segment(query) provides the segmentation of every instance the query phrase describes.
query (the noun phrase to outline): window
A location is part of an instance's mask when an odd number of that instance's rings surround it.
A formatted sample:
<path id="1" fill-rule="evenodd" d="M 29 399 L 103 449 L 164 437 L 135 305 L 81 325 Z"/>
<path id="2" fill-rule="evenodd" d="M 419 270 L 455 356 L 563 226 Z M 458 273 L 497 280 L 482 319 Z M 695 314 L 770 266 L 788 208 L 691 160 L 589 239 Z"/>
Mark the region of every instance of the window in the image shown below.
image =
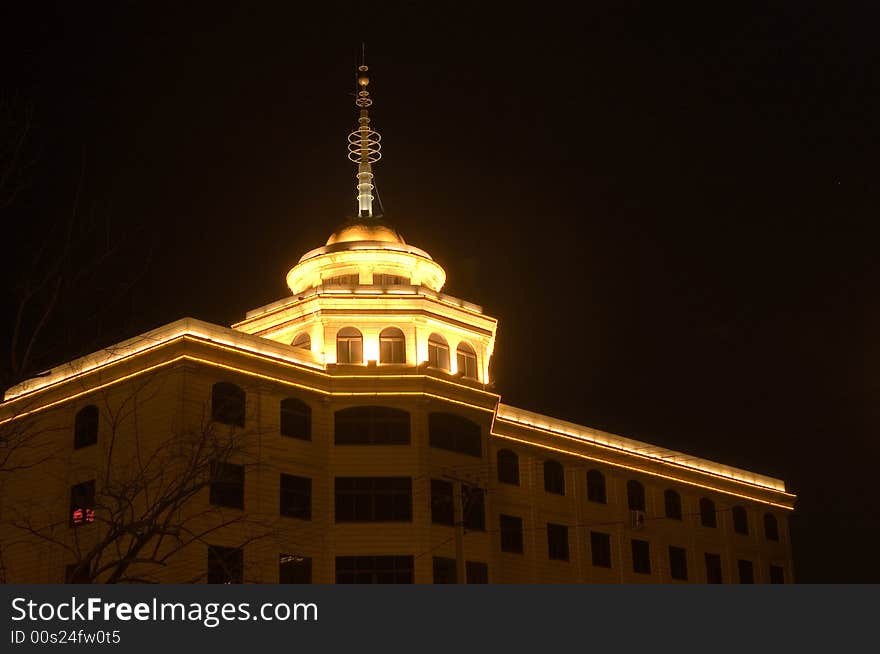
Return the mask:
<path id="1" fill-rule="evenodd" d="M 670 546 L 669 551 L 670 574 L 673 579 L 680 580 L 688 580 L 686 550 L 680 547 Z"/>
<path id="2" fill-rule="evenodd" d="M 481 531 L 485 531 L 485 493 L 484 489 L 466 484 L 461 484 L 463 520 L 465 529 Z"/>
<path id="3" fill-rule="evenodd" d="M 211 415 L 213 421 L 229 425 L 244 427 L 245 423 L 245 392 L 239 387 L 233 384 L 225 382 L 218 382 L 212 386 L 212 408 Z"/>
<path id="4" fill-rule="evenodd" d="M 397 285 L 410 285 L 410 279 L 406 277 L 390 274 L 374 274 L 372 275 L 374 285 L 388 286 Z"/>
<path id="5" fill-rule="evenodd" d="M 713 528 L 717 527 L 717 520 L 714 502 L 707 498 L 701 498 L 699 503 L 701 526 Z"/>
<path id="6" fill-rule="evenodd" d="M 777 565 L 772 565 L 772 563 L 769 567 L 770 584 L 784 584 L 785 580 L 784 567 Z"/>
<path id="7" fill-rule="evenodd" d="M 640 574 L 651 574 L 650 551 L 649 541 L 632 539 L 631 543 L 633 571 Z"/>
<path id="8" fill-rule="evenodd" d="M 65 567 L 65 584 L 90 584 L 91 582 L 90 572 L 87 565 L 75 563 L 74 564 L 70 564 Z"/>
<path id="9" fill-rule="evenodd" d="M 733 524 L 735 533 L 739 534 L 748 535 L 749 532 L 748 525 L 747 513 L 745 508 L 741 506 L 734 506 L 732 510 Z"/>
<path id="10" fill-rule="evenodd" d="M 311 407 L 301 400 L 294 398 L 286 398 L 280 402 L 280 431 L 281 435 L 304 440 L 311 440 Z"/>
<path id="11" fill-rule="evenodd" d="M 335 499 L 336 521 L 391 521 L 408 522 L 412 520 L 412 480 L 408 477 L 378 477 L 372 478 L 339 477 L 335 478 Z"/>
<path id="12" fill-rule="evenodd" d="M 548 556 L 550 560 L 569 561 L 569 550 L 568 527 L 563 525 L 547 523 Z"/>
<path id="13" fill-rule="evenodd" d="M 681 497 L 677 491 L 670 489 L 664 490 L 664 496 L 665 514 L 667 518 L 678 520 L 682 520 L 682 510 Z"/>
<path id="14" fill-rule="evenodd" d="M 312 484 L 309 478 L 280 473 L 280 515 L 287 517 L 293 517 L 307 520 L 311 520 L 311 496 Z"/>
<path id="15" fill-rule="evenodd" d="M 95 479 L 87 481 L 71 486 L 69 522 L 71 526 L 79 526 L 95 522 Z"/>
<path id="16" fill-rule="evenodd" d="M 74 437 L 74 449 L 82 448 L 97 443 L 98 431 L 99 413 L 97 407 L 93 405 L 89 405 L 79 410 L 75 416 Z"/>
<path id="17" fill-rule="evenodd" d="M 458 372 L 465 378 L 477 380 L 477 372 L 477 360 L 475 351 L 468 343 L 460 342 L 456 350 L 457 368 Z"/>
<path id="18" fill-rule="evenodd" d="M 293 347 L 311 350 L 311 339 L 309 333 L 301 333 L 295 337 L 291 344 Z"/>
<path id="19" fill-rule="evenodd" d="M 414 557 L 410 555 L 396 556 L 384 556 L 336 556 L 336 584 L 414 584 Z"/>
<path id="20" fill-rule="evenodd" d="M 441 557 L 433 557 L 433 584 L 453 584 L 457 583 L 457 577 L 456 560 L 451 558 Z"/>
<path id="21" fill-rule="evenodd" d="M 605 504 L 607 502 L 606 495 L 606 484 L 604 475 L 600 471 L 593 469 L 587 472 L 587 483 L 588 501 Z"/>
<path id="22" fill-rule="evenodd" d="M 244 509 L 244 466 L 220 462 L 214 462 L 211 467 L 210 491 L 209 500 L 211 504 L 221 506 L 240 509 Z"/>
<path id="23" fill-rule="evenodd" d="M 362 406 L 339 410 L 335 414 L 335 445 L 408 445 L 410 441 L 410 414 L 406 411 L 389 407 L 373 406 Z"/>
<path id="24" fill-rule="evenodd" d="M 333 286 L 355 286 L 359 284 L 359 274 L 355 273 L 355 274 L 340 275 L 323 280 L 324 285 Z"/>
<path id="25" fill-rule="evenodd" d="M 712 584 L 723 584 L 721 555 L 708 552 L 704 554 L 705 561 L 707 583 Z"/>
<path id="26" fill-rule="evenodd" d="M 779 541 L 779 533 L 777 519 L 773 514 L 767 513 L 763 517 L 765 536 L 767 540 L 775 541 Z"/>
<path id="27" fill-rule="evenodd" d="M 627 483 L 627 492 L 628 508 L 631 510 L 645 511 L 646 509 L 645 492 L 644 487 L 640 482 L 633 480 L 629 480 Z"/>
<path id="28" fill-rule="evenodd" d="M 312 558 L 293 554 L 282 554 L 279 555 L 279 583 L 284 584 L 312 584 Z"/>
<path id="29" fill-rule="evenodd" d="M 429 443 L 431 447 L 444 449 L 472 456 L 480 457 L 482 452 L 481 441 L 481 428 L 477 423 L 457 415 L 448 413 L 429 413 Z"/>
<path id="30" fill-rule="evenodd" d="M 448 481 L 433 479 L 431 481 L 431 513 L 432 523 L 439 524 L 450 525 L 454 525 L 454 505 L 453 484 Z"/>
<path id="31" fill-rule="evenodd" d="M 243 580 L 243 550 L 239 548 L 233 548 L 208 545 L 208 560 L 207 583 L 212 584 L 241 584 Z"/>
<path id="32" fill-rule="evenodd" d="M 564 471 L 561 464 L 552 460 L 544 461 L 544 486 L 546 492 L 561 495 L 565 495 L 565 488 Z"/>
<path id="33" fill-rule="evenodd" d="M 592 566 L 605 567 L 612 567 L 611 548 L 611 544 L 610 535 L 606 533 L 590 531 L 590 536 L 592 559 Z"/>
<path id="34" fill-rule="evenodd" d="M 363 340 L 361 332 L 355 328 L 351 327 L 347 327 L 340 330 L 337 334 L 337 363 L 344 364 L 358 364 L 363 363 Z"/>
<path id="35" fill-rule="evenodd" d="M 449 347 L 446 340 L 441 336 L 433 332 L 428 339 L 428 360 L 429 366 L 449 371 L 450 366 Z"/>
<path id="36" fill-rule="evenodd" d="M 515 553 L 523 553 L 523 534 L 522 519 L 519 517 L 500 514 L 500 529 L 501 551 Z"/>
<path id="37" fill-rule="evenodd" d="M 737 565 L 739 577 L 739 584 L 754 584 L 754 570 L 753 563 L 750 561 L 741 559 L 737 561 Z"/>
<path id="38" fill-rule="evenodd" d="M 466 569 L 466 584 L 488 584 L 488 567 L 487 563 L 481 562 L 466 561 L 465 565 Z"/>
<path id="39" fill-rule="evenodd" d="M 402 364 L 406 362 L 406 352 L 404 335 L 402 331 L 395 327 L 389 327 L 381 331 L 379 336 L 380 352 L 380 363 L 395 364 Z"/>
<path id="40" fill-rule="evenodd" d="M 512 451 L 506 449 L 498 450 L 497 457 L 497 467 L 498 481 L 502 483 L 506 483 L 515 485 L 519 485 L 519 473 L 518 456 Z"/>

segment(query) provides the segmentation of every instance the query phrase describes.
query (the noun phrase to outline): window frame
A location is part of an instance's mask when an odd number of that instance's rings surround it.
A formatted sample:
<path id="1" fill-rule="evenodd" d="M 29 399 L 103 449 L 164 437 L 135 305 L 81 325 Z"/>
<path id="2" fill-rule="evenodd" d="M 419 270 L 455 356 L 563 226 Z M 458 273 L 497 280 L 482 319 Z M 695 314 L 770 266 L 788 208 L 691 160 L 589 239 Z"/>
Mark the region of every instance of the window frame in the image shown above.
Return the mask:
<path id="1" fill-rule="evenodd" d="M 570 558 L 569 526 L 555 523 L 546 523 L 547 537 L 548 559 L 569 562 Z"/>
<path id="2" fill-rule="evenodd" d="M 383 477 L 334 477 L 334 523 L 413 523 L 413 490 L 411 477 L 381 476 Z"/>
<path id="3" fill-rule="evenodd" d="M 283 517 L 297 518 L 303 520 L 312 520 L 312 478 L 285 473 L 279 473 L 279 515 Z"/>
<path id="4" fill-rule="evenodd" d="M 304 401 L 296 397 L 286 397 L 279 402 L 279 432 L 281 436 L 308 441 L 312 440 L 312 407 Z"/>
<path id="5" fill-rule="evenodd" d="M 520 486 L 519 459 L 519 455 L 511 449 L 504 448 L 496 452 L 497 477 L 499 483 L 503 483 L 518 486 Z M 516 477 L 513 481 L 507 478 L 502 478 L 508 475 L 502 475 L 502 470 L 511 471 L 515 472 L 510 478 Z M 502 465 L 502 456 L 506 459 Z M 515 467 L 510 468 L 511 465 Z"/>
<path id="6" fill-rule="evenodd" d="M 78 410 L 74 419 L 74 444 L 73 449 L 77 450 L 97 444 L 100 421 L 100 413 L 96 405 L 90 404 Z"/>
<path id="7" fill-rule="evenodd" d="M 379 335 L 379 364 L 406 364 L 406 340 L 403 332 L 399 327 L 389 326 L 382 330 Z M 389 348 L 388 358 L 384 353 L 386 344 Z"/>
<path id="8" fill-rule="evenodd" d="M 363 335 L 359 329 L 350 326 L 339 329 L 336 334 L 336 360 L 337 364 L 350 365 L 360 365 L 364 364 Z M 344 351 L 345 355 L 341 356 Z M 352 356 L 355 351 L 356 355 Z"/>
<path id="9" fill-rule="evenodd" d="M 524 554 L 523 522 L 522 517 L 505 514 L 499 514 L 499 541 L 501 553 Z"/>
<path id="10" fill-rule="evenodd" d="M 212 385 L 211 398 L 211 420 L 216 423 L 244 428 L 247 402 L 245 390 L 236 384 L 226 381 L 218 381 Z"/>
<path id="11" fill-rule="evenodd" d="M 429 336 L 428 341 L 428 366 L 439 370 L 450 371 L 450 349 L 447 340 L 441 335 L 433 331 Z"/>

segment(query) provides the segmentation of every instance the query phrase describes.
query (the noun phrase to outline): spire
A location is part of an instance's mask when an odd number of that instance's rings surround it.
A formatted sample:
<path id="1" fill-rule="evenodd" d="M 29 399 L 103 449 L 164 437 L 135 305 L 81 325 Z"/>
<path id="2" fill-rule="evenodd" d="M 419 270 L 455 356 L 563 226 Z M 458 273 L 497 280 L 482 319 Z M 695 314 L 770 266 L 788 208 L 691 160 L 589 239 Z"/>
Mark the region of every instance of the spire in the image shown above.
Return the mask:
<path id="1" fill-rule="evenodd" d="M 348 158 L 358 166 L 357 182 L 358 217 L 363 218 L 373 217 L 373 180 L 372 164 L 377 162 L 381 157 L 381 135 L 370 128 L 369 106 L 373 105 L 367 87 L 369 83 L 368 70 L 362 54 L 362 62 L 358 69 L 356 98 L 355 103 L 359 108 L 358 128 L 348 135 Z"/>

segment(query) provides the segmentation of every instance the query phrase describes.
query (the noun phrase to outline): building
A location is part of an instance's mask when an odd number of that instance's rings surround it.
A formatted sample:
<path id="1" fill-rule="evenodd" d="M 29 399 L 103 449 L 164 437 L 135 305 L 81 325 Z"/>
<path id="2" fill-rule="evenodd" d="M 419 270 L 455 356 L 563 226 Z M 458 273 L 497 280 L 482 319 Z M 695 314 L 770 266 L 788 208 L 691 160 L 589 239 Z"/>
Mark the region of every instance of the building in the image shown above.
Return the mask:
<path id="1" fill-rule="evenodd" d="M 373 211 L 372 165 L 380 158 L 380 138 L 370 125 L 367 67 L 360 67 L 359 126 L 349 137 L 350 158 L 358 165 L 358 215 L 333 232 L 324 246 L 306 253 L 287 273 L 290 296 L 251 311 L 230 328 L 185 318 L 59 367 L 7 390 L 0 412 L 6 442 L 22 445 L 10 454 L 19 469 L 4 477 L 0 503 L 0 553 L 6 582 L 88 581 L 369 583 L 792 582 L 793 574 L 787 517 L 796 500 L 781 481 L 506 405 L 490 383 L 490 365 L 498 322 L 477 305 L 442 293 L 447 273 L 427 252 L 409 244 Z"/>

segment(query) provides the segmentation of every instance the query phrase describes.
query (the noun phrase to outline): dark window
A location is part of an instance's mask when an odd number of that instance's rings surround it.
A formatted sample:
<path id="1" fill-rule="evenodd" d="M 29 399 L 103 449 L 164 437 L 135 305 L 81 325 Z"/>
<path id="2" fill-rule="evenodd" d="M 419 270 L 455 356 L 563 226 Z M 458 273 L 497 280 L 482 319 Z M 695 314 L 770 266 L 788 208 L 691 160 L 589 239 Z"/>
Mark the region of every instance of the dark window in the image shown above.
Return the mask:
<path id="1" fill-rule="evenodd" d="M 450 356 L 448 343 L 443 337 L 433 332 L 429 337 L 428 344 L 428 362 L 430 367 L 442 369 L 448 371 L 450 367 Z"/>
<path id="2" fill-rule="evenodd" d="M 519 485 L 519 473 L 518 456 L 513 452 L 506 449 L 498 450 L 497 457 L 497 467 L 498 481 L 504 483 Z"/>
<path id="3" fill-rule="evenodd" d="M 650 547 L 648 541 L 632 539 L 631 543 L 633 571 L 640 574 L 651 574 L 650 551 Z"/>
<path id="4" fill-rule="evenodd" d="M 433 584 L 453 584 L 457 583 L 457 579 L 456 560 L 451 558 L 441 557 L 433 557 Z"/>
<path id="5" fill-rule="evenodd" d="M 487 563 L 480 562 L 466 561 L 466 584 L 488 584 L 488 567 Z"/>
<path id="6" fill-rule="evenodd" d="M 335 413 L 335 445 L 408 445 L 410 441 L 410 414 L 406 411 L 389 407 L 375 406 L 360 406 L 340 410 Z"/>
<path id="7" fill-rule="evenodd" d="M 748 526 L 748 522 L 746 509 L 741 506 L 734 506 L 732 512 L 734 531 L 738 534 L 748 535 L 749 531 Z"/>
<path id="8" fill-rule="evenodd" d="M 279 583 L 284 584 L 312 584 L 312 558 L 291 554 L 280 554 L 279 559 Z"/>
<path id="9" fill-rule="evenodd" d="M 711 553 L 705 553 L 705 559 L 707 583 L 712 584 L 719 584 L 723 583 L 721 555 Z"/>
<path id="10" fill-rule="evenodd" d="M 357 286 L 359 283 L 359 273 L 353 273 L 355 274 L 340 275 L 333 277 L 324 279 L 323 281 L 324 285 L 333 286 Z"/>
<path id="11" fill-rule="evenodd" d="M 611 548 L 611 544 L 610 535 L 606 533 L 590 531 L 590 536 L 592 559 L 593 566 L 608 567 L 612 567 Z"/>
<path id="12" fill-rule="evenodd" d="M 753 562 L 746 560 L 738 560 L 737 565 L 739 577 L 739 584 L 754 584 L 754 571 Z"/>
<path id="13" fill-rule="evenodd" d="M 456 354 L 457 364 L 457 370 L 463 377 L 471 379 L 477 379 L 477 359 L 474 349 L 468 344 L 463 342 L 458 345 Z"/>
<path id="14" fill-rule="evenodd" d="M 563 466 L 559 463 L 552 460 L 544 461 L 544 486 L 546 492 L 561 495 L 565 495 L 565 483 Z"/>
<path id="15" fill-rule="evenodd" d="M 280 435 L 306 440 L 311 440 L 311 418 L 312 412 L 310 406 L 301 400 L 294 398 L 286 398 L 280 402 Z"/>
<path id="16" fill-rule="evenodd" d="M 225 382 L 218 382 L 213 385 L 212 392 L 212 409 L 211 413 L 213 421 L 225 424 L 244 427 L 245 423 L 245 391 L 233 384 Z"/>
<path id="17" fill-rule="evenodd" d="M 398 521 L 407 522 L 412 520 L 412 480 L 408 477 L 381 477 L 371 478 L 337 477 L 335 481 L 335 497 L 336 521 Z"/>
<path id="18" fill-rule="evenodd" d="M 311 348 L 311 339 L 309 333 L 302 333 L 295 337 L 292 343 L 292 347 L 300 348 L 310 350 Z"/>
<path id="19" fill-rule="evenodd" d="M 644 487 L 640 482 L 633 480 L 629 480 L 627 483 L 627 492 L 628 508 L 631 510 L 645 511 L 646 509 L 645 492 Z"/>
<path id="20" fill-rule="evenodd" d="M 593 469 L 587 472 L 587 479 L 588 501 L 605 504 L 607 502 L 606 489 L 606 483 L 604 475 L 598 470 Z"/>
<path id="21" fill-rule="evenodd" d="M 209 500 L 211 504 L 241 509 L 244 507 L 244 479 L 245 475 L 244 466 L 220 462 L 214 462 L 211 467 L 210 493 Z"/>
<path id="22" fill-rule="evenodd" d="M 99 413 L 97 407 L 93 405 L 89 405 L 78 411 L 75 417 L 74 436 L 74 449 L 78 449 L 84 447 L 97 443 L 98 433 Z"/>
<path id="23" fill-rule="evenodd" d="M 481 442 L 481 428 L 477 423 L 457 415 L 446 413 L 429 413 L 429 443 L 431 447 L 439 448 L 477 457 L 481 456 L 482 451 Z"/>
<path id="24" fill-rule="evenodd" d="M 664 490 L 664 496 L 665 514 L 667 518 L 682 520 L 682 509 L 681 498 L 678 492 L 671 489 Z"/>
<path id="25" fill-rule="evenodd" d="M 403 332 L 399 329 L 395 327 L 389 327 L 381 331 L 379 336 L 380 352 L 380 363 L 396 363 L 401 364 L 406 362 L 406 355 L 405 340 Z"/>
<path id="26" fill-rule="evenodd" d="M 411 280 L 407 277 L 389 274 L 373 274 L 373 284 L 382 286 L 399 285 L 410 285 Z"/>
<path id="27" fill-rule="evenodd" d="M 432 523 L 439 524 L 450 525 L 454 525 L 454 495 L 453 484 L 448 481 L 431 479 L 431 511 Z"/>
<path id="28" fill-rule="evenodd" d="M 763 519 L 764 523 L 765 536 L 767 540 L 775 541 L 779 541 L 779 536 L 778 523 L 776 517 L 769 513 L 765 514 Z"/>
<path id="29" fill-rule="evenodd" d="M 523 553 L 523 532 L 522 519 L 518 517 L 500 514 L 500 529 L 501 551 L 515 553 Z"/>
<path id="30" fill-rule="evenodd" d="M 687 566 L 686 549 L 670 545 L 669 552 L 670 574 L 673 579 L 682 580 L 687 580 L 688 576 L 687 571 Z"/>
<path id="31" fill-rule="evenodd" d="M 75 564 L 70 564 L 65 567 L 65 584 L 90 584 L 91 580 L 90 573 L 87 565 Z"/>
<path id="32" fill-rule="evenodd" d="M 71 526 L 79 526 L 95 522 L 95 480 L 90 480 L 71 486 L 69 522 Z"/>
<path id="33" fill-rule="evenodd" d="M 769 565 L 770 583 L 773 584 L 784 584 L 785 580 L 784 567 L 777 565 Z"/>
<path id="34" fill-rule="evenodd" d="M 243 550 L 239 548 L 233 548 L 208 545 L 208 563 L 207 584 L 239 584 L 243 582 Z"/>
<path id="35" fill-rule="evenodd" d="M 701 525 L 705 527 L 709 527 L 713 528 L 717 527 L 717 520 L 715 506 L 714 502 L 706 498 L 701 498 L 699 504 Z"/>
<path id="36" fill-rule="evenodd" d="M 414 584 L 414 556 L 336 556 L 336 584 Z"/>
<path id="37" fill-rule="evenodd" d="M 481 531 L 485 531 L 485 493 L 484 489 L 466 484 L 461 484 L 463 520 L 465 529 Z"/>
<path id="38" fill-rule="evenodd" d="M 568 527 L 563 525 L 547 523 L 548 559 L 568 561 L 569 557 Z"/>
<path id="39" fill-rule="evenodd" d="M 310 478 L 297 476 L 281 473 L 280 478 L 280 516 L 293 517 L 307 520 L 311 520 L 311 497 L 312 483 Z"/>
<path id="40" fill-rule="evenodd" d="M 355 328 L 351 327 L 347 327 L 340 330 L 337 334 L 337 363 L 347 364 L 359 364 L 363 362 L 363 340 L 361 332 Z"/>

